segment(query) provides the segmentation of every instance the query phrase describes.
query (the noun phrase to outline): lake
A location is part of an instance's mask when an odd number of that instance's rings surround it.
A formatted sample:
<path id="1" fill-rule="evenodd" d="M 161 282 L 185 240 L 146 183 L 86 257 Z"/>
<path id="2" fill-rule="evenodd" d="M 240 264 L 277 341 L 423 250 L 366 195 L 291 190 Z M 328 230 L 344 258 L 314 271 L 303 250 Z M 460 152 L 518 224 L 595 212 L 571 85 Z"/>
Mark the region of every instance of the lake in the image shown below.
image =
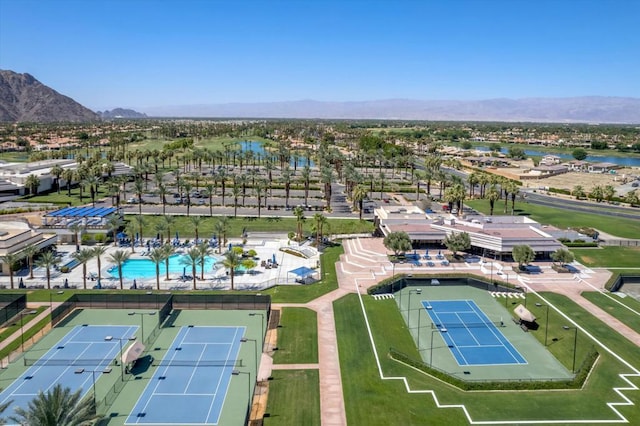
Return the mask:
<path id="1" fill-rule="evenodd" d="M 586 157 L 586 161 L 597 163 L 598 162 L 607 162 L 616 164 L 627 167 L 640 167 L 640 156 L 634 156 L 634 154 L 628 154 L 631 155 L 627 157 L 607 156 L 598 156 L 590 155 Z M 525 149 L 524 151 L 527 156 L 536 156 L 555 155 L 564 160 L 573 160 L 574 158 L 571 154 L 561 153 L 553 153 L 529 149 Z M 488 152 L 490 148 L 481 146 L 474 148 L 480 151 Z M 508 148 L 501 148 L 501 153 L 508 154 Z"/>
<path id="2" fill-rule="evenodd" d="M 252 151 L 257 154 L 263 155 L 265 154 L 265 150 L 262 142 L 256 141 L 242 141 L 240 143 L 242 151 Z M 296 167 L 301 168 L 307 165 L 307 157 L 300 153 L 297 159 L 297 163 L 296 165 L 295 158 L 292 153 L 290 164 L 291 167 L 298 166 Z M 311 159 L 309 162 L 310 167 L 314 167 L 314 163 Z"/>

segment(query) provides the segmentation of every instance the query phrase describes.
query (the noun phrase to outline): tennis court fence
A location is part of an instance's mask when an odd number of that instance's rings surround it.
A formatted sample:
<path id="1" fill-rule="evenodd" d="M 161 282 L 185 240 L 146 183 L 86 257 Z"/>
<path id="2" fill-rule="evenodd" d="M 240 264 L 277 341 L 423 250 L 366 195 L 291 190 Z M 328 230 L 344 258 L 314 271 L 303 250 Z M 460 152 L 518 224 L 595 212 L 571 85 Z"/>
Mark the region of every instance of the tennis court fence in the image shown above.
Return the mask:
<path id="1" fill-rule="evenodd" d="M 4 324 L 12 319 L 20 312 L 26 308 L 26 294 L 6 293 L 4 294 L 0 294 L 0 325 Z"/>
<path id="2" fill-rule="evenodd" d="M 431 326 L 432 329 L 445 329 L 468 328 L 489 328 L 493 326 L 497 328 L 505 326 L 503 321 L 486 321 L 488 322 L 466 323 L 452 323 L 448 324 L 440 323 L 432 323 Z"/>
<path id="3" fill-rule="evenodd" d="M 243 359 L 227 360 L 170 360 L 159 360 L 152 363 L 153 366 L 162 367 L 232 367 L 236 368 L 245 367 Z M 87 367 L 95 367 L 103 364 L 109 360 L 101 359 L 52 359 L 30 358 L 24 358 L 24 366 L 64 366 Z"/>

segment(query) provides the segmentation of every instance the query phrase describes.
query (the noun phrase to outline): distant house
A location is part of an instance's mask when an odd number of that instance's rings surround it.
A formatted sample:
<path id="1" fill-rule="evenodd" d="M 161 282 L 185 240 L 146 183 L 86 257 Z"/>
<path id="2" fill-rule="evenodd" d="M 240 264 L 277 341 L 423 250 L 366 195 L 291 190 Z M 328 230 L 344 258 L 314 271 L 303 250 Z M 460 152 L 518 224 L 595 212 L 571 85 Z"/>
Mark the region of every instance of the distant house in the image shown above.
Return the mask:
<path id="1" fill-rule="evenodd" d="M 589 164 L 587 169 L 589 173 L 607 173 L 620 167 L 616 164 L 615 163 L 605 162 L 599 162 L 601 163 L 597 163 Z"/>
<path id="2" fill-rule="evenodd" d="M 560 164 L 561 159 L 559 156 L 553 155 L 545 155 L 540 162 L 541 165 L 553 165 Z"/>
<path id="3" fill-rule="evenodd" d="M 555 165 L 542 165 L 542 164 L 538 166 L 533 168 L 532 171 L 538 174 L 538 175 L 547 177 L 565 173 L 567 173 L 569 169 L 566 165 L 557 164 Z"/>
<path id="4" fill-rule="evenodd" d="M 589 164 L 588 162 L 580 160 L 573 160 L 566 163 L 566 164 L 570 171 L 583 172 L 587 171 L 587 168 Z"/>

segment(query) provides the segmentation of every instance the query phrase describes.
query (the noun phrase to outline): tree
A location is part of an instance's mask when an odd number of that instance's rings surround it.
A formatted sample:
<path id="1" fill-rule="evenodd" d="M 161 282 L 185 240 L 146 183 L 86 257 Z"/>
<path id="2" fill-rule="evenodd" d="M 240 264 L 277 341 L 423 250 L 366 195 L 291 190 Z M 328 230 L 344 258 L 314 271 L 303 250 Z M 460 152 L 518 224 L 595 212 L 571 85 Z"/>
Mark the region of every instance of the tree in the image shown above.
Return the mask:
<path id="1" fill-rule="evenodd" d="M 242 260 L 240 255 L 234 250 L 227 251 L 224 256 L 223 263 L 225 267 L 229 268 L 230 273 L 231 285 L 231 290 L 234 290 L 234 283 L 235 269 L 242 264 Z"/>
<path id="2" fill-rule="evenodd" d="M 86 291 L 87 287 L 87 283 L 86 281 L 87 275 L 87 262 L 94 257 L 94 253 L 92 249 L 86 248 L 79 251 L 74 252 L 71 256 L 80 263 L 82 264 L 83 272 L 83 287 Z"/>
<path id="3" fill-rule="evenodd" d="M 601 202 L 604 198 L 604 192 L 602 186 L 598 185 L 594 186 L 596 187 L 593 187 L 589 195 L 598 202 Z"/>
<path id="4" fill-rule="evenodd" d="M 587 156 L 588 155 L 586 150 L 582 148 L 577 148 L 572 151 L 572 156 L 577 160 L 584 160 Z"/>
<path id="5" fill-rule="evenodd" d="M 191 268 L 192 272 L 193 286 L 193 290 L 196 290 L 196 277 L 197 279 L 196 268 L 197 268 L 200 256 L 200 252 L 197 247 L 193 247 L 187 251 L 185 256 L 180 259 L 180 263 Z"/>
<path id="6" fill-rule="evenodd" d="M 29 188 L 30 193 L 32 196 L 37 195 L 38 189 L 40 185 L 40 180 L 37 175 L 31 174 L 27 176 L 27 178 L 25 184 L 26 187 Z"/>
<path id="7" fill-rule="evenodd" d="M 207 257 L 209 257 L 212 253 L 212 251 L 206 243 L 202 243 L 197 246 L 198 252 L 199 250 L 198 264 L 200 265 L 201 269 L 201 280 L 204 280 L 204 270 Z"/>
<path id="8" fill-rule="evenodd" d="M 636 205 L 640 204 L 640 198 L 637 193 L 637 190 L 633 190 L 629 192 L 628 192 L 625 197 L 625 201 L 631 205 L 632 207 Z"/>
<path id="9" fill-rule="evenodd" d="M 0 258 L 1 262 L 7 265 L 9 275 L 10 279 L 10 288 L 13 289 L 14 287 L 14 271 L 21 257 L 15 253 L 8 253 Z"/>
<path id="10" fill-rule="evenodd" d="M 487 194 L 486 194 L 490 204 L 490 213 L 491 217 L 493 215 L 495 202 L 496 201 L 500 198 L 500 193 L 497 188 L 496 185 L 491 185 L 488 190 Z"/>
<path id="11" fill-rule="evenodd" d="M 149 255 L 149 259 L 155 264 L 156 278 L 157 290 L 160 290 L 160 282 L 159 284 L 160 276 L 160 265 L 165 259 L 165 251 L 161 248 L 154 248 Z"/>
<path id="12" fill-rule="evenodd" d="M 198 232 L 200 224 L 202 223 L 203 219 L 201 216 L 190 216 L 189 219 L 194 229 L 195 233 L 195 240 L 197 245 L 199 238 L 199 232 Z"/>
<path id="13" fill-rule="evenodd" d="M 470 248 L 471 246 L 469 234 L 465 232 L 459 233 L 453 233 L 447 236 L 444 241 L 445 246 L 451 251 L 454 257 L 457 257 L 457 252 L 466 250 Z"/>
<path id="14" fill-rule="evenodd" d="M 321 213 L 316 213 L 313 217 L 314 222 L 314 226 L 316 233 L 316 246 L 319 247 L 322 240 L 323 230 L 324 226 L 328 224 L 327 218 Z"/>
<path id="15" fill-rule="evenodd" d="M 162 219 L 166 225 L 167 235 L 167 241 L 168 243 L 171 239 L 171 227 L 175 221 L 175 217 L 166 215 L 162 217 Z"/>
<path id="16" fill-rule="evenodd" d="M 120 289 L 123 289 L 123 281 L 122 268 L 124 264 L 129 258 L 131 254 L 123 250 L 115 250 L 109 257 L 109 261 L 115 264 L 118 270 L 119 279 L 120 285 Z"/>
<path id="17" fill-rule="evenodd" d="M 385 247 L 389 250 L 393 251 L 396 258 L 401 254 L 403 254 L 412 249 L 411 241 L 409 235 L 405 232 L 391 232 L 384 238 L 383 243 Z"/>
<path id="18" fill-rule="evenodd" d="M 519 269 L 523 269 L 523 266 L 528 264 L 535 259 L 535 253 L 531 247 L 527 245 L 515 245 L 512 251 L 512 255 L 514 259 L 518 264 Z"/>
<path id="19" fill-rule="evenodd" d="M 55 178 L 57 193 L 60 194 L 60 177 L 62 176 L 64 169 L 59 165 L 55 165 L 51 168 L 50 172 Z"/>
<path id="20" fill-rule="evenodd" d="M 297 241 L 300 242 L 302 241 L 302 234 L 303 224 L 306 219 L 304 215 L 304 211 L 302 207 L 298 206 L 293 209 L 293 213 L 296 218 L 296 223 L 297 227 L 296 236 Z"/>
<path id="21" fill-rule="evenodd" d="M 613 186 L 611 185 L 606 185 L 603 190 L 603 193 L 604 197 L 608 203 L 611 203 L 613 198 L 615 195 L 615 190 Z"/>
<path id="22" fill-rule="evenodd" d="M 108 248 L 105 246 L 96 246 L 92 249 L 93 255 L 95 258 L 96 256 L 98 271 L 98 280 L 101 280 L 101 256 L 105 254 L 106 253 Z"/>
<path id="23" fill-rule="evenodd" d="M 100 417 L 95 414 L 96 410 L 92 398 L 88 398 L 82 399 L 82 388 L 72 393 L 71 388 L 63 388 L 61 384 L 56 384 L 48 392 L 39 391 L 38 395 L 28 403 L 27 409 L 18 406 L 15 410 L 16 415 L 10 417 L 10 420 L 22 425 L 39 426 L 78 426 L 91 425 Z"/>
<path id="24" fill-rule="evenodd" d="M 82 233 L 85 229 L 82 223 L 80 222 L 76 222 L 67 228 L 73 233 L 74 237 L 74 242 L 76 246 L 76 251 L 80 250 L 80 240 Z"/>
<path id="25" fill-rule="evenodd" d="M 575 185 L 572 190 L 571 194 L 578 200 L 585 197 L 586 195 L 582 186 L 580 185 Z"/>
<path id="26" fill-rule="evenodd" d="M 574 260 L 574 255 L 569 250 L 561 248 L 560 248 L 551 254 L 551 259 L 555 262 L 559 262 L 563 268 L 566 264 L 573 262 Z"/>
<path id="27" fill-rule="evenodd" d="M 33 264 L 34 256 L 38 253 L 40 249 L 34 244 L 30 244 L 26 246 L 25 246 L 23 250 L 20 252 L 28 259 L 30 279 L 33 279 Z"/>
<path id="28" fill-rule="evenodd" d="M 75 173 L 73 169 L 68 168 L 63 170 L 62 174 L 62 178 L 65 180 L 67 191 L 69 198 L 71 195 L 71 186 Z"/>
<path id="29" fill-rule="evenodd" d="M 51 251 L 47 251 L 42 253 L 40 257 L 36 262 L 36 266 L 46 268 L 47 288 L 50 289 L 51 268 L 59 264 L 61 260 Z"/>
<path id="30" fill-rule="evenodd" d="M 526 155 L 524 150 L 523 149 L 518 147 L 513 146 L 509 148 L 508 156 L 511 158 L 515 159 L 520 160 L 526 159 Z"/>
<path id="31" fill-rule="evenodd" d="M 112 237 L 114 241 L 114 246 L 118 246 L 117 245 L 118 240 L 117 235 L 120 229 L 124 224 L 121 216 L 117 215 L 111 215 L 107 221 L 107 228 Z"/>
<path id="32" fill-rule="evenodd" d="M 368 194 L 367 188 L 363 185 L 357 185 L 353 190 L 352 196 L 354 204 L 358 204 L 359 215 L 359 219 L 362 220 L 363 208 L 363 203 Z"/>
<path id="33" fill-rule="evenodd" d="M 164 257 L 166 273 L 166 280 L 168 281 L 170 280 L 169 273 L 169 261 L 175 250 L 173 246 L 168 243 L 161 247 Z"/>

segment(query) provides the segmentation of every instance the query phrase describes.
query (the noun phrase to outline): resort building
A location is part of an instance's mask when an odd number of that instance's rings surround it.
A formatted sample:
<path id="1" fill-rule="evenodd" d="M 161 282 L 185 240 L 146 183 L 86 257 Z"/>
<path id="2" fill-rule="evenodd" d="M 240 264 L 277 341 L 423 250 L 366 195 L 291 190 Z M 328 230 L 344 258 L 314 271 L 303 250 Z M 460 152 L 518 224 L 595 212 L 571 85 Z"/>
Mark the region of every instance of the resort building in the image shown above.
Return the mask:
<path id="1" fill-rule="evenodd" d="M 32 244 L 40 249 L 44 249 L 57 243 L 57 234 L 43 233 L 32 228 L 26 220 L 24 221 L 13 219 L 14 220 L 0 222 L 0 258 L 9 254 L 18 254 L 27 246 Z M 0 275 L 9 275 L 9 266 L 0 260 Z"/>
<path id="2" fill-rule="evenodd" d="M 515 245 L 529 245 L 536 253 L 536 259 L 545 259 L 556 250 L 563 247 L 541 224 L 525 216 L 495 216 L 467 215 L 460 217 L 448 214 L 442 215 L 428 215 L 417 207 L 390 207 L 384 206 L 375 210 L 375 223 L 378 233 L 385 236 L 392 232 L 407 232 L 415 248 L 431 246 L 442 246 L 448 235 L 465 232 L 470 236 L 471 248 L 468 252 L 498 259 L 510 258 Z"/>
<path id="3" fill-rule="evenodd" d="M 83 234 L 105 234 L 109 231 L 108 224 L 111 217 L 119 214 L 116 208 L 112 207 L 68 207 L 51 212 L 45 215 L 42 220 L 42 228 L 50 232 L 57 233 L 60 243 L 74 243 L 75 234 L 74 225 L 79 225 L 78 232 L 78 239 Z"/>

